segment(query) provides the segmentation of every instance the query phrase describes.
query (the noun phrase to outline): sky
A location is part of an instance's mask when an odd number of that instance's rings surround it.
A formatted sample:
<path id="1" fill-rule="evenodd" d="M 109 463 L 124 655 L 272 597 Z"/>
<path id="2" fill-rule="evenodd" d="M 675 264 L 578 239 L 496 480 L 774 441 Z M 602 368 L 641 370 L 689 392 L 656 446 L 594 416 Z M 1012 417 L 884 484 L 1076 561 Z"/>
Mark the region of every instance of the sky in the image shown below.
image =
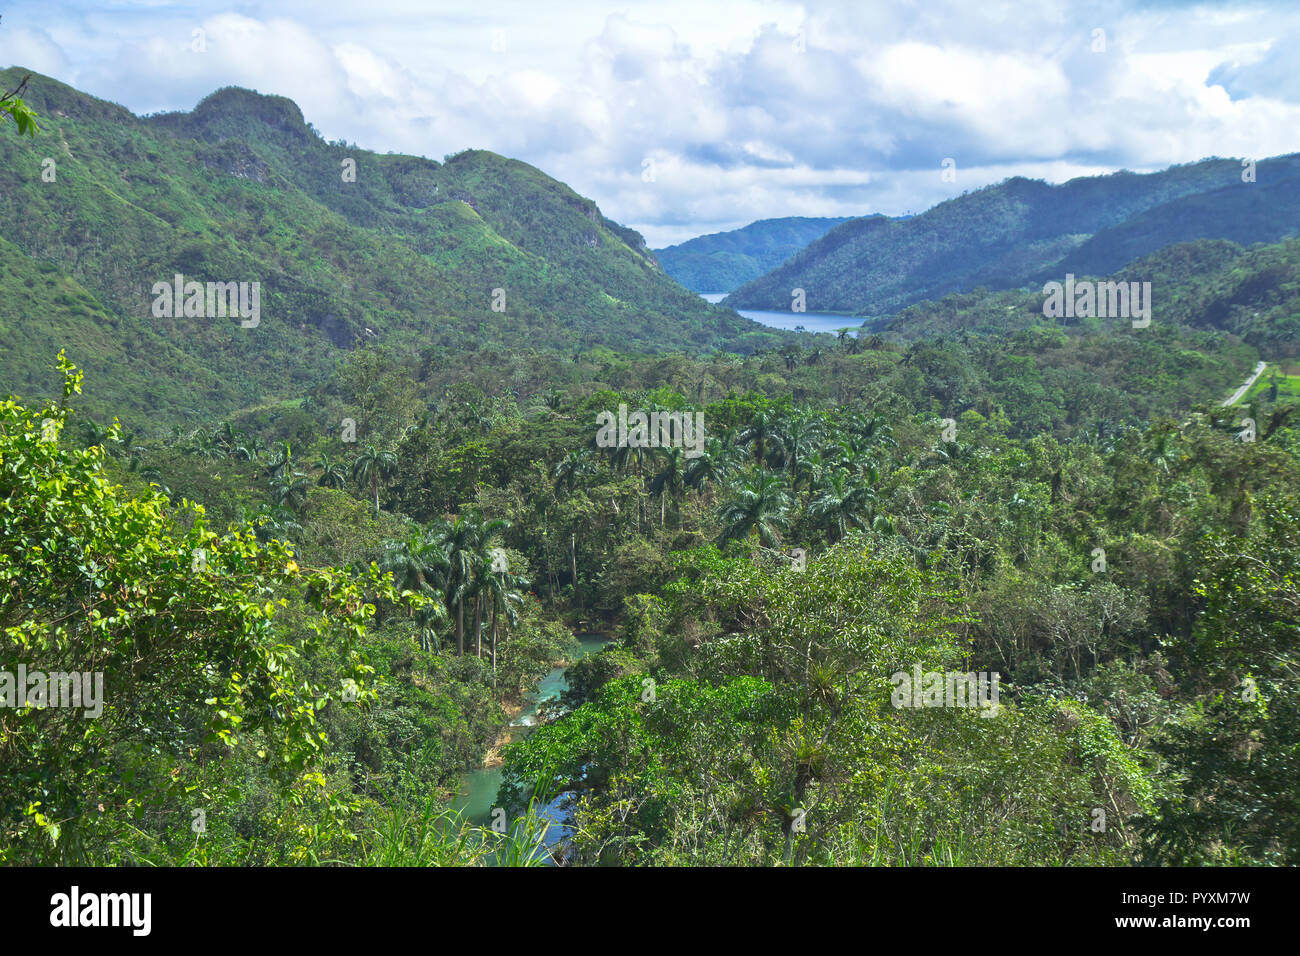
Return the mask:
<path id="1" fill-rule="evenodd" d="M 526 161 L 597 201 L 606 216 L 643 232 L 652 248 L 774 217 L 915 213 L 964 192 L 1019 174 L 1055 182 L 1122 169 L 1149 171 L 1210 156 L 1260 158 L 1300 150 L 1300 8 L 1295 1 L 1183 3 L 1170 0 L 857 2 L 797 3 L 778 0 L 710 0 L 405 2 L 401 0 L 174 3 L 157 0 L 22 0 L 5 4 L 0 22 L 0 64 L 25 66 L 140 113 L 191 108 L 212 90 L 232 84 L 291 97 L 325 139 L 439 159 L 465 148 L 483 148 Z"/>

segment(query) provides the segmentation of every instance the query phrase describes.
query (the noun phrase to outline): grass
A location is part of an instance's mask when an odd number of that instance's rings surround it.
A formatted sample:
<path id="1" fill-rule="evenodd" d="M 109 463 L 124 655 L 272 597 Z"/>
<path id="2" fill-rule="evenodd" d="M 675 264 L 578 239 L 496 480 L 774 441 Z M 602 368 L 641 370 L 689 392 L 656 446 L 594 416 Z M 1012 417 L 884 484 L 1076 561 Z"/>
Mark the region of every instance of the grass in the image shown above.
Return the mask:
<path id="1" fill-rule="evenodd" d="M 362 835 L 360 865 L 382 867 L 480 866 L 527 867 L 546 866 L 549 861 L 549 853 L 544 841 L 550 822 L 539 815 L 537 803 L 531 804 L 525 814 L 517 818 L 504 833 L 466 823 L 460 814 L 449 809 L 433 795 L 420 804 L 400 803 L 382 810 L 369 832 Z"/>
<path id="2" fill-rule="evenodd" d="M 1267 398 L 1274 383 L 1278 386 L 1277 400 L 1300 399 L 1300 365 L 1288 364 L 1281 366 L 1275 366 L 1265 371 L 1243 398 L 1242 402 Z"/>

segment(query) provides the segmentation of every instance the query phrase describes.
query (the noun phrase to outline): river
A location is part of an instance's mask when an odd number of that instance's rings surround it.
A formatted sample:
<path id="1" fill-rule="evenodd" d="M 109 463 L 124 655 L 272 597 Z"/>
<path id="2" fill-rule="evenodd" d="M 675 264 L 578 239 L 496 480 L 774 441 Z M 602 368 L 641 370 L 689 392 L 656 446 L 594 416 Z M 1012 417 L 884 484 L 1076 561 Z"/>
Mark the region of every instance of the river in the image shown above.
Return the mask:
<path id="1" fill-rule="evenodd" d="M 800 313 L 758 310 L 736 309 L 738 314 L 769 327 L 794 331 L 802 327 L 802 331 L 835 333 L 844 328 L 856 331 L 864 322 L 863 318 L 829 313 L 807 312 Z M 711 303 L 717 303 L 729 293 L 723 292 L 700 293 L 701 297 Z"/>
<path id="2" fill-rule="evenodd" d="M 497 766 L 468 772 L 461 780 L 458 794 L 452 802 L 451 809 L 462 814 L 466 822 L 481 826 L 489 825 L 503 775 L 503 767 Z M 557 699 L 569 687 L 565 678 L 566 665 L 553 669 L 541 679 L 524 708 L 511 722 L 509 737 L 511 741 L 524 737 L 536 726 L 540 707 L 547 702 Z M 549 848 L 564 837 L 565 795 L 560 795 L 543 810 L 542 815 L 551 821 L 545 842 Z M 576 634 L 580 647 L 578 659 L 597 652 L 611 642 L 609 635 L 597 633 Z"/>

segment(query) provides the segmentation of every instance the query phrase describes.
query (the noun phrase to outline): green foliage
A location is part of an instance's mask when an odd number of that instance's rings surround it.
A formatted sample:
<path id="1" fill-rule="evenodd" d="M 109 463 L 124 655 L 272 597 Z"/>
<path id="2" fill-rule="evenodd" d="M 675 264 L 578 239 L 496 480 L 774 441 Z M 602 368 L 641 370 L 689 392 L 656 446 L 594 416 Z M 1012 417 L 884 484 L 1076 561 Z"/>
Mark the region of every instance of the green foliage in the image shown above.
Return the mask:
<path id="1" fill-rule="evenodd" d="M 434 162 L 323 143 L 290 101 L 229 88 L 189 112 L 143 119 L 39 77 L 27 95 L 67 146 L 56 183 L 40 182 L 30 143 L 0 136 L 0 179 L 11 202 L 0 263 L 0 353 L 5 385 L 39 398 L 0 400 L 0 681 L 17 668 L 105 674 L 104 713 L 20 702 L 0 709 L 0 859 L 14 864 L 203 865 L 874 864 L 891 865 L 1294 864 L 1300 856 L 1297 668 L 1300 442 L 1292 387 L 1297 241 L 1247 248 L 1211 238 L 1160 249 L 1119 274 L 1159 285 L 1154 323 L 1045 321 L 1033 291 L 976 289 L 901 309 L 885 329 L 840 337 L 751 334 L 663 278 L 638 236 L 531 167 L 475 150 Z M 906 287 L 871 286 L 884 299 L 958 289 L 976 273 L 1004 284 L 1072 254 L 1128 256 L 1184 214 L 1195 232 L 1213 217 L 1222 161 L 1147 177 L 1120 175 L 1053 188 L 1017 181 L 941 206 L 917 228 L 873 218 L 844 223 L 810 248 L 847 271 L 863 245 L 905 252 L 939 226 L 964 246 L 941 266 L 918 259 Z M 139 290 L 179 269 L 196 276 L 264 278 L 263 328 L 153 318 Z M 619 407 L 702 415 L 701 447 L 598 448 L 595 416 Z M 915 670 L 1000 675 L 1000 707 L 902 707 L 894 683 Z M 464 775 L 503 757 L 505 834 L 472 826 L 446 810 Z M 566 684 L 535 727 L 507 725 L 543 675 L 567 661 Z M 573 632 L 617 631 L 617 644 L 579 661 Z M 1234 409 L 1220 405 L 1262 357 L 1274 367 Z M 90 353 L 96 394 L 85 395 L 64 350 Z M 1251 199 L 1242 230 L 1271 229 L 1276 217 Z M 508 290 L 505 316 L 487 305 L 496 287 Z M 1292 160 L 1267 163 L 1284 190 Z M 346 158 L 358 160 L 356 183 L 338 178 Z"/>
<path id="2" fill-rule="evenodd" d="M 0 317 L 0 337 L 6 344 L 4 385 L 38 395 L 52 392 L 41 370 L 60 346 L 91 372 L 90 404 L 136 425 L 226 414 L 253 394 L 269 401 L 298 397 L 356 343 L 379 341 L 403 350 L 430 346 L 470 354 L 526 345 L 571 350 L 602 343 L 622 348 L 660 348 L 665 342 L 684 352 L 749 348 L 787 338 L 706 303 L 664 276 L 637 234 L 605 219 L 592 203 L 528 165 L 483 151 L 466 151 L 445 164 L 327 144 L 314 135 L 291 100 L 234 89 L 217 91 L 188 113 L 138 117 L 43 76 L 31 76 L 25 102 L 52 119 L 56 180 L 43 182 L 43 160 L 52 150 L 25 137 L 0 137 L 0 191 L 13 200 L 0 207 L 0 284 L 14 294 Z M 257 328 L 242 328 L 239 318 L 155 317 L 151 287 L 180 273 L 197 282 L 260 282 L 261 316 Z M 493 310 L 493 289 L 505 290 L 504 312 Z M 355 182 L 343 180 L 345 159 L 356 162 Z M 17 84 L 21 71 L 0 72 L 0 82 Z"/>
<path id="3" fill-rule="evenodd" d="M 699 293 L 728 292 L 774 268 L 834 227 L 847 220 L 843 218 L 786 217 L 778 219 L 760 220 L 735 230 L 697 237 L 682 243 L 654 251 L 654 255 L 666 273 L 688 289 Z"/>
<path id="4" fill-rule="evenodd" d="M 29 698 L 0 713 L 0 747 L 7 769 L 0 798 L 7 857 L 24 861 L 84 859 L 116 831 L 205 785 L 201 762 L 186 773 L 161 773 L 168 760 L 204 752 L 210 759 L 250 750 L 294 806 L 324 791 L 334 804 L 326 823 L 341 827 L 347 805 L 327 790 L 321 769 L 327 749 L 317 714 L 347 689 L 357 702 L 374 696 L 372 671 L 357 646 L 374 611 L 365 594 L 397 596 L 374 572 L 359 581 L 328 568 L 301 567 L 279 541 L 262 547 L 248 528 L 221 536 L 207 530 L 201 507 L 181 503 L 194 519 L 179 535 L 168 517 L 172 505 L 159 493 L 131 499 L 105 478 L 103 446 L 77 451 L 67 447 L 63 401 L 31 409 L 6 400 L 0 413 L 0 617 L 5 671 L 102 674 L 102 713 L 92 716 L 71 707 L 31 707 Z M 338 681 L 331 686 L 303 679 L 303 663 L 328 646 L 338 662 Z M 65 400 L 79 392 L 81 375 L 60 355 Z M 169 837 L 183 839 L 189 820 L 181 820 Z M 290 830 L 282 835 L 294 845 L 303 835 Z"/>
<path id="5" fill-rule="evenodd" d="M 13 120 L 20 136 L 25 134 L 33 137 L 40 129 L 36 121 L 38 117 L 34 111 L 24 103 L 23 99 L 18 95 L 25 89 L 27 78 L 25 77 L 14 90 L 3 93 L 0 97 L 0 122 L 7 118 Z"/>
<path id="6" fill-rule="evenodd" d="M 1124 171 L 1104 176 L 1078 178 L 1057 186 L 1018 177 L 947 200 L 917 216 L 898 221 L 879 216 L 851 220 L 835 228 L 772 271 L 741 286 L 724 301 L 732 307 L 789 310 L 791 288 L 806 289 L 808 309 L 871 316 L 888 315 L 914 303 L 978 289 L 1014 289 L 1063 279 L 1068 271 L 1081 276 L 1110 273 L 1173 244 L 1203 239 L 1221 239 L 1244 243 L 1274 242 L 1297 233 L 1291 210 L 1300 186 L 1300 156 L 1293 154 L 1259 162 L 1259 183 L 1242 184 L 1240 163 L 1216 158 L 1141 176 Z"/>

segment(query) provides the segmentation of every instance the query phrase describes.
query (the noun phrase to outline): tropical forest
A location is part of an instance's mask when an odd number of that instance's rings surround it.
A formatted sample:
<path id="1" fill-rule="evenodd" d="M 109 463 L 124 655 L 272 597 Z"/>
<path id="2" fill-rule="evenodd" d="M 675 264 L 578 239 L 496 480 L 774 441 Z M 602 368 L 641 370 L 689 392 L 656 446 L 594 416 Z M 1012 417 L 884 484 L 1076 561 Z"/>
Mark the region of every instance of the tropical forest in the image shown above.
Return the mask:
<path id="1" fill-rule="evenodd" d="M 0 583 L 0 862 L 8 866 L 617 866 L 1176 867 L 1300 865 L 1300 157 L 1206 158 L 1052 181 L 1013 175 L 910 210 L 793 206 L 653 251 L 641 233 L 536 164 L 476 146 L 435 159 L 327 139 L 292 98 L 227 83 L 178 109 L 127 108 L 32 66 L 0 71 Z M 1043 305 L 1053 281 L 1070 297 L 1063 315 Z M 789 313 L 787 324 L 751 318 L 748 309 Z"/>

